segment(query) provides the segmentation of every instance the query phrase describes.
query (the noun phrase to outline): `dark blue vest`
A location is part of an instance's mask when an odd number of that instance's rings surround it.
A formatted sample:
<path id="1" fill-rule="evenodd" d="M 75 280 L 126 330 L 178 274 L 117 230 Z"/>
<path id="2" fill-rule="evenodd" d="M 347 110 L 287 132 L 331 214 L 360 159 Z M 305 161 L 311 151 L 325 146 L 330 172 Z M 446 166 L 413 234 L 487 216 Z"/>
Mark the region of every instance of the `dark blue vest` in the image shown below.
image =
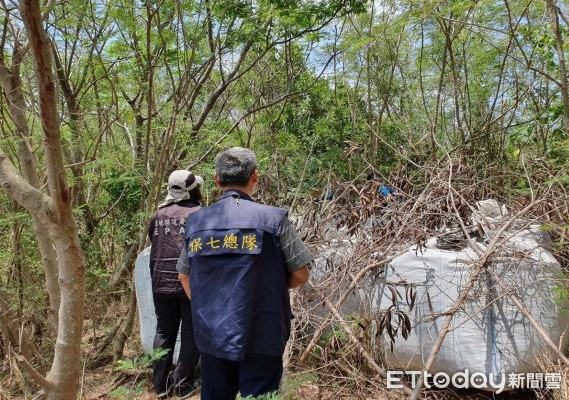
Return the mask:
<path id="1" fill-rule="evenodd" d="M 191 271 L 190 277 L 193 323 L 197 347 L 200 351 L 220 358 L 237 361 L 243 359 L 246 354 L 261 354 L 273 356 L 281 356 L 289 336 L 291 315 L 287 281 L 287 271 L 278 238 L 280 227 L 287 214 L 286 210 L 256 203 L 244 193 L 231 190 L 224 193 L 219 201 L 190 215 L 186 227 L 186 243 Z"/>

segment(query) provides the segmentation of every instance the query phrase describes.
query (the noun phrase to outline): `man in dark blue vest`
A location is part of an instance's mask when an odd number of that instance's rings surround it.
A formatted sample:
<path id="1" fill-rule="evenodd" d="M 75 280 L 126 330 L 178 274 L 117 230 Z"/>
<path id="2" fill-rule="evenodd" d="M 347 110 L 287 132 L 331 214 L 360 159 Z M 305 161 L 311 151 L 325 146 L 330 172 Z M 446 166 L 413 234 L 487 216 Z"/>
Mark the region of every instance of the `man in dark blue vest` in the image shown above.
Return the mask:
<path id="1" fill-rule="evenodd" d="M 242 397 L 257 396 L 277 391 L 283 370 L 282 357 L 289 336 L 291 315 L 288 290 L 304 284 L 309 278 L 308 266 L 313 258 L 289 220 L 285 210 L 256 203 L 252 198 L 259 178 L 255 154 L 250 149 L 232 148 L 219 154 L 216 159 L 216 182 L 224 191 L 219 201 L 191 215 L 186 224 L 186 247 L 178 263 L 181 282 L 192 297 L 192 312 L 196 344 L 202 355 L 202 400 L 234 400 L 239 390 Z"/>

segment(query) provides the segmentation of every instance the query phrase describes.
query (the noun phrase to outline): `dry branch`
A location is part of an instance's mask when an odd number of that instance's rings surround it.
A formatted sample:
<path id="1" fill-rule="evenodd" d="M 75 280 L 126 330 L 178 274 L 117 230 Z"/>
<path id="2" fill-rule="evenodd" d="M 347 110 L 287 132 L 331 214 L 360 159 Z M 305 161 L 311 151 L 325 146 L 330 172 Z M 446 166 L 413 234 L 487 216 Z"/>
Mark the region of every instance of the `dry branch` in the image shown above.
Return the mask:
<path id="1" fill-rule="evenodd" d="M 429 372 L 435 362 L 445 338 L 449 331 L 451 323 L 456 313 L 463 307 L 470 292 L 479 277 L 482 270 L 486 268 L 488 260 L 498 246 L 503 233 L 516 221 L 518 217 L 536 205 L 532 203 L 515 216 L 507 220 L 494 235 L 486 249 L 482 252 L 479 246 L 466 235 L 469 244 L 479 256 L 473 265 L 471 274 L 468 280 L 462 289 L 456 302 L 450 309 L 445 312 L 445 317 L 439 335 L 427 360 L 411 396 L 409 400 L 415 400 L 420 398 L 420 393 L 424 383 L 424 374 Z M 457 218 L 461 220 L 460 216 L 457 211 Z M 461 221 L 462 229 L 466 229 L 465 228 Z M 452 190 L 452 186 L 448 187 Z"/>
<path id="2" fill-rule="evenodd" d="M 514 289 L 508 288 L 496 273 L 492 272 L 493 277 L 500 286 L 524 316 L 531 324 L 544 341 L 564 364 L 569 367 L 569 360 L 558 347 L 549 337 L 545 331 L 541 326 L 522 303 L 517 296 Z"/>
<path id="3" fill-rule="evenodd" d="M 329 308 L 344 330 L 347 333 L 351 343 L 355 346 L 366 361 L 371 369 L 378 373 L 381 377 L 385 379 L 387 378 L 387 374 L 384 368 L 380 367 L 369 353 L 365 349 L 355 335 L 350 327 L 345 321 L 337 309 L 326 296 L 322 294 L 320 290 L 309 281 L 310 286 L 318 293 L 325 305 Z M 404 385 L 403 390 L 406 394 L 411 394 L 411 390 L 408 386 Z"/>
<path id="4" fill-rule="evenodd" d="M 47 380 L 44 376 L 31 365 L 27 358 L 23 356 L 16 353 L 15 351 L 11 350 L 11 353 L 14 358 L 24 369 L 31 377 L 35 383 L 39 385 L 42 388 L 47 390 L 52 388 L 52 383 Z"/>
<path id="5" fill-rule="evenodd" d="M 315 202 L 306 202 L 300 210 L 302 217 L 299 221 L 302 236 L 309 238 L 309 244 L 317 255 L 321 253 L 317 276 L 313 276 L 313 288 L 299 293 L 295 306 L 296 340 L 292 347 L 291 371 L 305 371 L 311 367 L 317 371 L 322 384 L 352 386 L 355 378 L 358 383 L 353 389 L 366 391 L 366 396 L 374 388 L 381 391 L 382 387 L 376 384 L 379 371 L 388 369 L 381 361 L 382 343 L 367 342 L 373 331 L 370 321 L 377 321 L 377 315 L 383 313 L 365 300 L 349 296 L 371 282 L 382 279 L 380 274 L 393 258 L 413 247 L 421 248 L 428 238 L 450 231 L 464 234 L 463 248 L 470 245 L 477 256 L 470 269 L 470 275 L 452 307 L 437 315 L 443 318 L 443 327 L 422 373 L 432 368 L 446 336 L 452 329 L 453 318 L 473 296 L 478 296 L 474 289 L 486 269 L 491 268 L 494 254 L 508 244 L 507 239 L 520 222 L 548 220 L 548 224 L 563 223 L 563 213 L 555 210 L 565 210 L 567 197 L 562 188 L 536 184 L 530 168 L 523 178 L 530 181 L 533 192 L 526 197 L 510 197 L 504 192 L 497 192 L 493 182 L 504 180 L 504 171 L 496 170 L 482 181 L 467 163 L 449 156 L 445 159 L 425 165 L 419 182 L 397 169 L 389 176 L 361 182 L 362 172 L 353 181 L 339 182 L 332 175 L 322 179 L 335 196 L 332 201 L 322 201 L 324 191 L 314 191 Z M 490 197 L 508 205 L 511 218 L 500 224 L 486 245 L 480 246 L 470 238 L 478 232 L 469 222 L 475 202 Z M 396 187 L 405 194 L 403 200 L 396 201 L 383 198 L 377 194 L 379 179 Z M 344 304 L 349 298 L 352 303 L 344 305 L 349 316 L 357 312 L 358 323 L 353 325 L 342 316 Z M 413 392 L 408 388 L 406 394 L 418 399 L 422 388 L 417 386 Z M 354 301 L 372 309 L 353 310 Z M 346 338 L 339 337 L 335 326 L 345 333 Z M 380 328 L 377 338 L 384 340 Z"/>

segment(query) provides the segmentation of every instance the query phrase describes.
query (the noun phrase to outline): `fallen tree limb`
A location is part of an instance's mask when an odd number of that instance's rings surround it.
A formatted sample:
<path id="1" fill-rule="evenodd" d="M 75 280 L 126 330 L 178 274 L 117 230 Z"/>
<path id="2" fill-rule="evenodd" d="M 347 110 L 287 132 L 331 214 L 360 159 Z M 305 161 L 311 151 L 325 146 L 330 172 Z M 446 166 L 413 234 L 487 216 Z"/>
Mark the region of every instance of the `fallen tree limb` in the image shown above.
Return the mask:
<path id="1" fill-rule="evenodd" d="M 357 274 L 352 280 L 351 284 L 336 303 L 335 307 L 340 308 L 347 298 L 353 289 L 355 289 L 360 280 L 369 272 L 376 268 L 384 266 L 403 253 L 404 252 L 397 252 L 397 253 L 382 260 L 369 265 L 357 273 Z M 323 332 L 333 319 L 328 315 L 326 319 L 314 333 L 310 342 L 303 352 L 299 361 L 304 362 L 314 347 L 317 343 Z M 421 193 L 413 205 L 404 222 L 398 230 L 396 236 L 401 234 L 406 223 L 410 220 L 413 213 L 426 198 L 430 185 L 429 183 Z M 386 249 L 386 253 L 392 251 L 393 244 Z"/>
<path id="2" fill-rule="evenodd" d="M 115 341 L 113 345 L 113 361 L 116 362 L 122 358 L 125 344 L 132 331 L 135 316 L 136 312 L 136 293 L 134 285 L 134 276 L 132 277 L 133 281 L 129 298 L 129 303 L 126 315 L 124 316 L 119 329 L 115 337 Z"/>
<path id="3" fill-rule="evenodd" d="M 370 264 L 360 271 L 358 273 L 352 280 L 352 282 L 348 288 L 344 292 L 334 307 L 337 309 L 342 305 L 349 296 L 351 292 L 357 285 L 362 278 L 369 272 L 376 268 L 384 266 L 400 254 L 396 254 L 381 261 Z M 332 316 L 329 315 L 314 334 L 310 342 L 303 352 L 300 358 L 300 362 L 304 362 L 306 358 L 315 346 L 326 327 L 332 322 Z"/>
<path id="4" fill-rule="evenodd" d="M 478 279 L 479 275 L 486 266 L 487 259 L 485 258 L 478 262 L 468 280 L 458 299 L 452 307 L 448 310 L 438 337 L 434 344 L 433 348 L 417 381 L 417 383 L 410 397 L 410 400 L 416 400 L 420 398 L 420 393 L 423 386 L 424 374 L 430 371 L 436 359 L 446 336 L 450 329 L 450 325 L 456 312 L 462 308 L 470 291 Z"/>
<path id="5" fill-rule="evenodd" d="M 127 250 L 123 257 L 119 266 L 115 271 L 109 283 L 109 290 L 111 291 L 115 289 L 122 281 L 122 277 L 130 270 L 135 260 L 137 255 L 137 251 L 140 246 L 139 241 L 136 241 L 130 245 Z"/>
<path id="6" fill-rule="evenodd" d="M 28 398 L 31 392 L 31 390 L 25 379 L 23 374 L 20 369 L 17 362 L 14 358 L 10 358 L 9 361 L 11 371 L 15 377 L 25 397 Z"/>
<path id="7" fill-rule="evenodd" d="M 51 389 L 52 383 L 45 378 L 41 373 L 30 364 L 26 357 L 16 353 L 14 350 L 10 350 L 12 355 L 19 365 L 23 367 L 23 368 L 30 376 L 34 382 L 44 389 Z"/>

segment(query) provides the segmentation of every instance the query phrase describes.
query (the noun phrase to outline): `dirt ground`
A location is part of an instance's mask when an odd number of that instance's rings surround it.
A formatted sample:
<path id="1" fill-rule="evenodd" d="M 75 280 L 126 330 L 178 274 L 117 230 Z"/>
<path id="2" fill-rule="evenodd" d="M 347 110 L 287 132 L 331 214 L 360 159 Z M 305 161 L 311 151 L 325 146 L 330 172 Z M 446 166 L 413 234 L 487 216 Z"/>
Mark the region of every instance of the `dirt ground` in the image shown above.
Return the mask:
<path id="1" fill-rule="evenodd" d="M 81 389 L 82 393 L 81 400 L 157 400 L 151 386 L 151 369 L 147 368 L 128 374 L 119 372 L 110 365 L 91 371 L 86 375 Z M 287 393 L 283 398 L 290 400 L 405 400 L 402 392 L 380 388 L 374 393 L 370 390 L 369 385 L 364 382 L 356 387 L 341 387 L 323 386 L 316 381 L 301 383 L 298 387 L 286 389 Z M 531 391 L 509 391 L 498 395 L 488 392 L 468 390 L 459 391 L 447 390 L 438 390 L 422 395 L 427 400 L 539 400 L 548 399 L 557 400 L 565 398 L 553 393 L 543 396 Z M 199 400 L 201 396 L 197 393 L 188 399 Z M 362 396 L 361 392 L 368 393 Z"/>
<path id="2" fill-rule="evenodd" d="M 338 396 L 334 393 L 330 391 L 321 390 L 317 385 L 307 385 L 301 387 L 294 395 L 295 398 L 299 400 L 360 400 L 360 398 L 348 396 Z M 145 393 L 135 399 L 139 400 L 155 400 L 158 398 L 152 393 Z M 398 397 L 387 398 L 389 397 L 381 396 L 383 397 L 377 397 L 366 399 L 364 400 L 394 400 Z M 199 393 L 187 399 L 190 400 L 200 400 L 200 396 Z"/>
<path id="3" fill-rule="evenodd" d="M 304 400 L 402 400 L 406 399 L 401 392 L 395 391 L 386 391 L 370 396 L 366 396 L 347 394 L 342 394 L 328 387 L 320 387 L 315 384 L 304 384 L 293 392 L 288 394 L 287 399 Z M 443 400 L 456 400 L 460 399 L 471 400 L 535 400 L 539 399 L 533 391 L 511 391 L 498 395 L 486 392 L 476 391 L 468 391 L 456 392 L 444 390 L 424 394 L 424 399 Z M 149 383 L 147 381 L 144 392 L 138 395 L 126 395 L 123 397 L 110 396 L 109 387 L 102 386 L 90 391 L 89 395 L 83 397 L 84 400 L 108 400 L 157 400 L 156 396 L 151 390 Z M 189 398 L 189 400 L 200 400 L 200 395 L 197 393 Z M 131 383 L 124 383 L 128 386 Z M 171 399 L 175 400 L 176 396 Z"/>
<path id="4" fill-rule="evenodd" d="M 89 388 L 85 387 L 83 390 L 82 400 L 157 400 L 157 396 L 152 392 L 148 373 L 138 376 L 131 376 L 118 380 L 107 371 L 106 373 L 101 371 L 96 382 L 91 380 Z M 287 393 L 286 399 L 306 400 L 395 400 L 401 397 L 397 394 L 387 395 L 379 393 L 372 397 L 365 397 L 339 393 L 330 388 L 324 388 L 312 383 L 300 385 L 302 386 Z M 197 393 L 189 398 L 189 400 L 199 400 L 201 396 Z M 142 389 L 143 393 L 136 393 L 135 388 Z M 118 391 L 122 388 L 126 388 L 123 392 Z M 171 398 L 175 400 L 176 396 Z"/>

